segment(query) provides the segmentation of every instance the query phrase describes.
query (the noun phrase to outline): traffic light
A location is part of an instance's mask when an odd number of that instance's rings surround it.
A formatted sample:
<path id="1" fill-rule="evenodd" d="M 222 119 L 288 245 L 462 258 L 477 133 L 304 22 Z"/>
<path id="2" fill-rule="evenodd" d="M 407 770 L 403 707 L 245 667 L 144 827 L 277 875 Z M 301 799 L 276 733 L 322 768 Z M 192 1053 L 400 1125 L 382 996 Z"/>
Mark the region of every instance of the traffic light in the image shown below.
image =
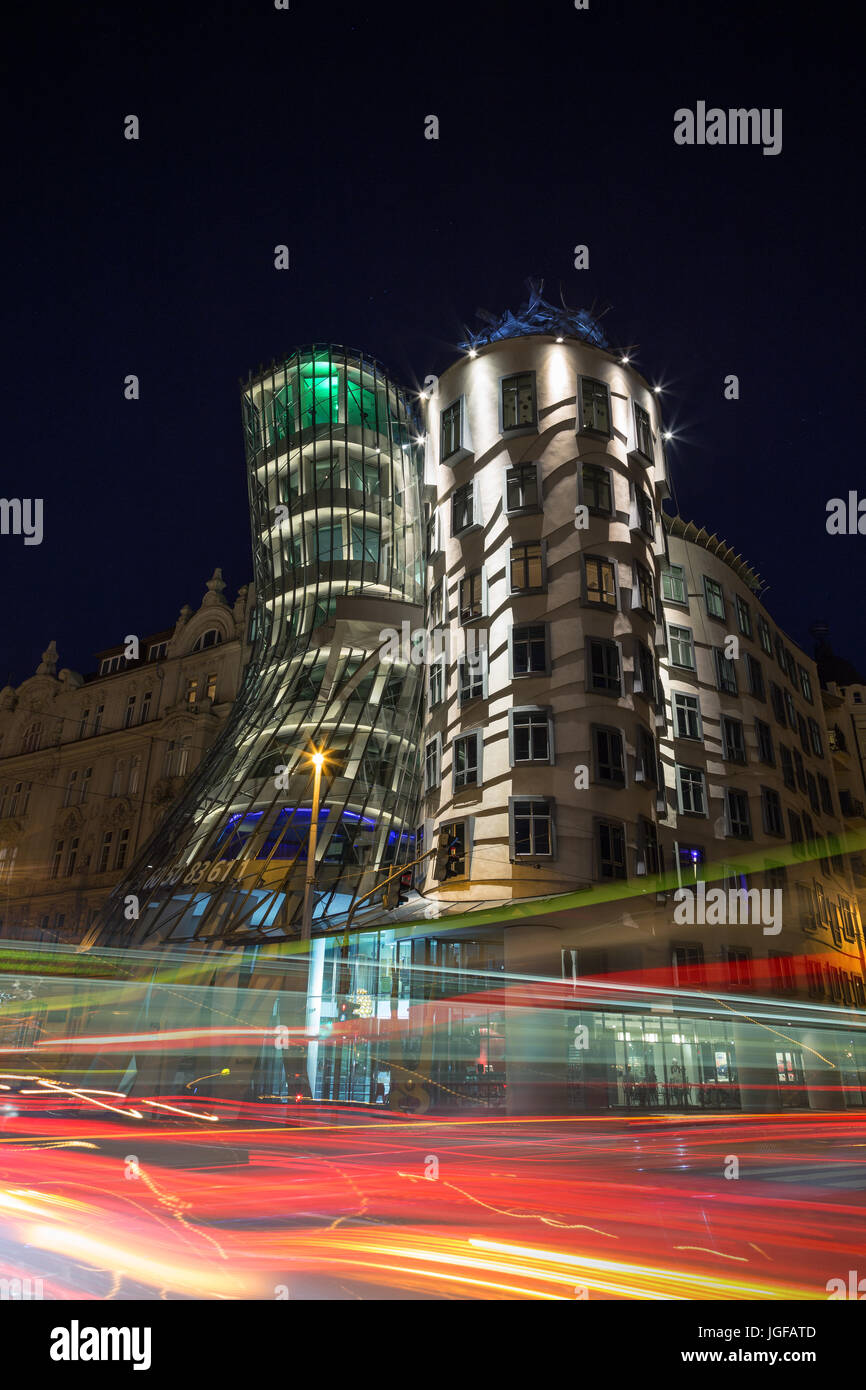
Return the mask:
<path id="1" fill-rule="evenodd" d="M 466 872 L 466 860 L 465 827 L 460 822 L 440 827 L 439 842 L 436 858 L 435 876 L 438 880 L 464 876 Z"/>
<path id="2" fill-rule="evenodd" d="M 408 900 L 408 894 L 413 886 L 413 870 L 409 869 L 393 879 L 384 887 L 382 900 L 385 910 L 391 910 L 400 906 Z"/>

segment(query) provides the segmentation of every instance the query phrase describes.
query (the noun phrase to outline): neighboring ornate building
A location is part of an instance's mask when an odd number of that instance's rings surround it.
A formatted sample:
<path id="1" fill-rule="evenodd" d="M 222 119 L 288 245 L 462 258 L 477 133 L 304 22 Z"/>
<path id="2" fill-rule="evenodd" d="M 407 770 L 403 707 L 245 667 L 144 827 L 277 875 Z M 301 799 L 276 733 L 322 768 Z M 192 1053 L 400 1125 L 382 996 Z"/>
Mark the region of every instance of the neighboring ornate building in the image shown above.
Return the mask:
<path id="1" fill-rule="evenodd" d="M 821 623 L 810 629 L 817 640 L 815 654 L 829 733 L 829 742 L 839 794 L 839 801 L 850 849 L 850 862 L 862 919 L 866 916 L 866 679 L 851 663 L 835 655 L 827 639 L 829 630 Z"/>
<path id="2" fill-rule="evenodd" d="M 242 586 L 232 607 L 224 597 L 225 583 L 216 569 L 197 612 L 184 604 L 174 627 L 139 638 L 139 660 L 125 659 L 126 641 L 98 653 L 97 671 L 87 677 L 69 669 L 57 670 L 59 660 L 55 642 L 50 642 L 34 675 L 17 687 L 0 690 L 0 936 L 66 940 L 79 938 L 209 748 L 235 700 L 249 654 L 248 627 L 253 608 L 252 592 Z"/>

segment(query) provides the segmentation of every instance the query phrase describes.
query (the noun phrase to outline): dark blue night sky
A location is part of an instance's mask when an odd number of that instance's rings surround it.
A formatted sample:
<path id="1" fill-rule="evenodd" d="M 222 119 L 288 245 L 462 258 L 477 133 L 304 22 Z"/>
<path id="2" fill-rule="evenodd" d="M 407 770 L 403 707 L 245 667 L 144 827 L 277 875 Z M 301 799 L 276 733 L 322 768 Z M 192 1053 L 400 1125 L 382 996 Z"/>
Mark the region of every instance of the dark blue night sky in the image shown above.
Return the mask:
<path id="1" fill-rule="evenodd" d="M 172 624 L 182 603 L 198 604 L 214 565 L 222 565 L 231 596 L 252 575 L 237 381 L 251 369 L 306 342 L 330 340 L 366 350 L 410 385 L 445 367 L 476 308 L 518 308 L 528 274 L 545 277 L 545 297 L 611 307 L 603 328 L 633 354 L 650 381 L 663 381 L 678 509 L 727 539 L 769 583 L 766 602 L 781 625 L 811 651 L 810 623 L 826 617 L 835 647 L 864 667 L 863 588 L 865 537 L 826 535 L 826 501 L 866 484 L 861 455 L 863 220 L 858 154 L 862 119 L 859 47 L 837 8 L 818 14 L 776 4 L 701 5 L 593 0 L 585 13 L 566 0 L 529 4 L 358 4 L 182 3 L 72 7 L 20 16 L 7 31 L 4 87 L 4 497 L 44 497 L 45 537 L 41 547 L 0 536 L 4 605 L 0 681 L 31 675 L 49 638 L 57 639 L 62 664 L 89 672 L 96 649 Z M 758 147 L 677 147 L 673 139 L 675 109 L 708 105 L 783 108 L 783 153 L 767 158 Z M 123 400 L 125 374 L 141 377 L 141 401 Z M 123 117 L 140 116 L 141 140 L 123 140 Z M 291 270 L 274 270 L 275 244 L 290 245 Z M 590 271 L 573 269 L 573 246 L 590 246 Z M 424 115 L 439 115 L 439 142 L 424 140 Z M 739 376 L 741 400 L 723 400 L 726 374 Z"/>

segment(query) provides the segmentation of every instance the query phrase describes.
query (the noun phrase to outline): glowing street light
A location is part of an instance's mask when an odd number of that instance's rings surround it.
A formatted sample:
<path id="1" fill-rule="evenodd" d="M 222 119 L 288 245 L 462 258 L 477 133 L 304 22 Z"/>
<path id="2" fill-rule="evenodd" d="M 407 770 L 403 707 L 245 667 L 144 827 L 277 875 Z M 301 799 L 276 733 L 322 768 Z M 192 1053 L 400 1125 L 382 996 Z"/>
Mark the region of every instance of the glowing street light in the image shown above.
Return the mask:
<path id="1" fill-rule="evenodd" d="M 314 771 L 313 797 L 310 829 L 307 854 L 301 937 L 302 941 L 309 941 L 311 937 L 313 894 L 316 866 L 316 852 L 322 770 L 327 760 L 327 754 L 321 749 L 315 749 L 308 755 Z"/>

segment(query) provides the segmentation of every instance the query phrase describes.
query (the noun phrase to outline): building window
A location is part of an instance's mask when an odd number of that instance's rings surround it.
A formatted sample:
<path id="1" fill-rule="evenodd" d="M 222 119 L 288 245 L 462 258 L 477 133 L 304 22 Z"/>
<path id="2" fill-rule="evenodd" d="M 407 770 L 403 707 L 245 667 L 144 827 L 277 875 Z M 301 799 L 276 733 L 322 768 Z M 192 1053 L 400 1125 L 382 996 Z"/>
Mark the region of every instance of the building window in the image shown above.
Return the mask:
<path id="1" fill-rule="evenodd" d="M 553 729 L 551 715 L 547 709 L 536 707 L 509 710 L 510 766 L 526 763 L 551 763 L 553 759 Z"/>
<path id="2" fill-rule="evenodd" d="M 639 562 L 635 562 L 634 568 L 635 574 L 635 583 L 638 599 L 637 606 L 651 617 L 655 617 L 655 602 L 652 576 L 649 570 Z"/>
<path id="3" fill-rule="evenodd" d="M 764 831 L 768 834 L 780 837 L 784 836 L 784 827 L 781 798 L 776 789 L 761 787 L 762 819 Z"/>
<path id="4" fill-rule="evenodd" d="M 120 795 L 122 784 L 124 780 L 125 770 L 125 760 L 121 759 L 115 763 L 113 772 L 110 796 L 115 797 Z"/>
<path id="5" fill-rule="evenodd" d="M 745 653 L 746 665 L 750 694 L 760 700 L 765 700 L 765 693 L 762 669 L 758 660 L 749 653 Z"/>
<path id="6" fill-rule="evenodd" d="M 795 706 L 791 693 L 787 689 L 783 691 L 784 704 L 788 723 L 792 730 L 797 729 L 797 719 Z"/>
<path id="7" fill-rule="evenodd" d="M 544 797 L 532 797 L 520 798 L 510 797 L 509 802 L 510 840 L 511 859 L 550 857 L 554 855 L 553 801 Z"/>
<path id="8" fill-rule="evenodd" d="M 189 706 L 194 706 L 197 701 L 198 683 L 197 679 L 188 679 L 186 683 L 185 696 L 185 701 Z"/>
<path id="9" fill-rule="evenodd" d="M 446 597 L 447 597 L 447 580 L 443 577 L 432 585 L 430 590 L 428 606 L 429 626 L 433 628 L 441 627 L 448 617 Z"/>
<path id="10" fill-rule="evenodd" d="M 824 776 L 819 774 L 818 779 L 822 808 L 827 815 L 834 816 L 835 812 L 829 780 Z"/>
<path id="11" fill-rule="evenodd" d="M 148 661 L 160 661 L 165 659 L 167 651 L 167 641 L 163 641 L 152 645 L 148 649 Z"/>
<path id="12" fill-rule="evenodd" d="M 63 804 L 64 808 L 73 804 L 76 790 L 76 786 L 78 775 L 77 771 L 72 771 L 67 775 L 67 780 Z"/>
<path id="13" fill-rule="evenodd" d="M 812 750 L 817 757 L 823 758 L 824 754 L 823 743 L 819 726 L 816 720 L 810 717 L 808 721 L 810 740 Z"/>
<path id="14" fill-rule="evenodd" d="M 787 723 L 783 693 L 780 687 L 771 681 L 769 687 L 770 695 L 770 699 L 776 721 L 784 728 Z"/>
<path id="15" fill-rule="evenodd" d="M 809 703 L 813 703 L 813 699 L 811 681 L 809 672 L 801 666 L 797 666 L 801 689 L 803 696 Z M 855 702 L 859 702 L 859 696 L 855 693 Z"/>
<path id="16" fill-rule="evenodd" d="M 218 644 L 223 640 L 217 629 L 210 629 L 199 636 L 192 649 L 193 652 L 197 652 Z"/>
<path id="17" fill-rule="evenodd" d="M 134 718 L 136 701 L 136 697 L 134 694 L 127 697 L 124 719 L 124 728 L 128 728 L 132 725 Z"/>
<path id="18" fill-rule="evenodd" d="M 8 814 L 11 819 L 19 816 L 23 818 L 26 814 L 29 806 L 31 783 L 18 782 L 14 784 L 10 798 Z"/>
<path id="19" fill-rule="evenodd" d="M 98 872 L 103 873 L 108 870 L 110 853 L 113 837 L 113 832 L 109 830 L 104 832 L 101 843 L 98 867 Z"/>
<path id="20" fill-rule="evenodd" d="M 773 645 L 771 631 L 766 621 L 762 615 L 758 615 L 757 620 L 757 628 L 760 645 L 763 651 L 768 655 L 772 656 L 773 652 Z"/>
<path id="21" fill-rule="evenodd" d="M 78 735 L 78 739 L 83 739 L 86 735 L 87 727 L 90 716 L 90 709 L 85 709 L 82 714 L 79 726 Z"/>
<path id="22" fill-rule="evenodd" d="M 176 775 L 180 777 L 186 776 L 189 766 L 190 748 L 191 740 L 189 736 L 185 736 L 178 741 L 176 748 Z"/>
<path id="23" fill-rule="evenodd" d="M 458 400 L 441 412 L 441 432 L 440 459 L 443 461 L 460 451 L 462 438 L 462 400 Z"/>
<path id="24" fill-rule="evenodd" d="M 606 384 L 586 377 L 580 377 L 580 430 L 609 437 L 611 432 L 610 405 L 609 391 Z"/>
<path id="25" fill-rule="evenodd" d="M 426 528 L 427 556 L 428 560 L 441 551 L 442 547 L 441 540 L 441 532 L 440 513 L 435 508 L 428 518 Z"/>
<path id="26" fill-rule="evenodd" d="M 796 786 L 794 766 L 792 755 L 790 749 L 784 745 L 780 744 L 780 754 L 784 786 L 792 790 L 796 790 Z"/>
<path id="27" fill-rule="evenodd" d="M 461 624 L 465 624 L 479 618 L 484 615 L 484 592 L 483 573 L 481 569 L 467 573 L 459 582 L 459 612 Z"/>
<path id="28" fill-rule="evenodd" d="M 625 772 L 623 736 L 621 731 L 603 726 L 592 726 L 591 732 L 594 762 L 594 774 L 596 782 L 619 787 L 625 786 Z"/>
<path id="29" fill-rule="evenodd" d="M 586 646 L 586 688 L 592 691 L 620 696 L 622 692 L 622 668 L 620 650 L 617 643 L 604 639 L 588 638 Z"/>
<path id="30" fill-rule="evenodd" d="M 702 769 L 677 765 L 676 770 L 679 811 L 684 814 L 707 816 L 707 805 L 705 775 Z"/>
<path id="31" fill-rule="evenodd" d="M 425 791 L 429 791 L 439 786 L 441 781 L 441 736 L 437 735 L 425 744 L 424 773 L 424 783 Z"/>
<path id="32" fill-rule="evenodd" d="M 638 821 L 638 836 L 639 858 L 637 868 L 638 873 L 653 875 L 663 872 L 663 855 L 658 840 L 657 828 L 654 823 L 644 817 L 640 817 Z"/>
<path id="33" fill-rule="evenodd" d="M 797 785 L 800 791 L 805 793 L 807 788 L 805 769 L 803 759 L 799 750 L 795 748 L 792 751 L 794 763 Z"/>
<path id="34" fill-rule="evenodd" d="M 595 825 L 598 875 L 601 880 L 625 880 L 627 875 L 625 831 L 621 822 L 602 820 L 596 820 Z"/>
<path id="35" fill-rule="evenodd" d="M 656 697 L 656 670 L 655 663 L 652 653 L 645 644 L 636 639 L 635 644 L 634 671 L 634 691 L 641 694 L 650 701 L 655 703 Z"/>
<path id="36" fill-rule="evenodd" d="M 733 838 L 750 839 L 752 834 L 749 803 L 748 795 L 743 791 L 727 788 L 725 792 L 726 820 L 726 833 Z"/>
<path id="37" fill-rule="evenodd" d="M 547 626 L 543 624 L 531 624 L 512 627 L 510 635 L 511 678 L 547 673 L 549 668 L 547 634 Z"/>
<path id="38" fill-rule="evenodd" d="M 723 740 L 724 758 L 728 761 L 732 761 L 745 764 L 746 760 L 746 750 L 743 723 L 739 720 L 722 715 L 721 723 Z"/>
<path id="39" fill-rule="evenodd" d="M 213 702 L 216 698 L 217 678 L 216 673 L 210 673 L 206 679 L 206 697 Z"/>
<path id="40" fill-rule="evenodd" d="M 647 411 L 635 401 L 634 407 L 636 451 L 649 462 L 653 462 L 653 438 L 650 417 Z"/>
<path id="41" fill-rule="evenodd" d="M 752 628 L 751 611 L 747 602 L 739 595 L 735 595 L 735 604 L 738 626 L 740 633 L 751 639 L 753 634 Z"/>
<path id="42" fill-rule="evenodd" d="M 502 433 L 536 424 L 535 376 L 533 372 L 504 377 L 501 382 L 501 405 Z"/>
<path id="43" fill-rule="evenodd" d="M 811 772 L 806 772 L 807 789 L 807 793 L 811 808 L 814 814 L 820 815 L 820 807 L 816 779 Z"/>
<path id="44" fill-rule="evenodd" d="M 546 545 L 542 540 L 523 544 L 512 544 L 510 551 L 510 593 L 542 592 L 546 584 Z"/>
<path id="45" fill-rule="evenodd" d="M 452 536 L 457 537 L 478 524 L 479 520 L 477 505 L 475 479 L 454 490 L 452 497 Z"/>
<path id="46" fill-rule="evenodd" d="M 584 600 L 586 604 L 614 609 L 618 608 L 617 597 L 616 569 L 613 561 L 601 557 L 585 556 L 583 560 L 584 570 Z"/>
<path id="47" fill-rule="evenodd" d="M 15 864 L 17 857 L 17 846 L 2 846 L 0 850 L 0 884 L 8 884 L 12 882 L 14 874 Z M 3 926 L 3 918 L 0 916 L 0 931 Z"/>
<path id="48" fill-rule="evenodd" d="M 642 725 L 638 727 L 637 739 L 635 743 L 634 780 L 655 787 L 659 784 L 659 759 L 656 754 L 656 742 L 649 730 Z"/>
<path id="49" fill-rule="evenodd" d="M 81 778 L 79 793 L 79 805 L 85 804 L 89 791 L 93 771 L 92 767 L 83 770 Z"/>
<path id="50" fill-rule="evenodd" d="M 141 763 L 141 755 L 134 755 L 130 761 L 130 766 L 127 793 L 130 796 L 134 796 L 138 790 L 138 786 Z"/>
<path id="51" fill-rule="evenodd" d="M 796 976 L 793 956 L 789 953 L 769 951 L 768 958 L 773 986 L 776 991 L 783 993 L 793 993 L 796 988 Z"/>
<path id="52" fill-rule="evenodd" d="M 79 837 L 75 836 L 70 841 L 66 861 L 65 874 L 68 878 L 75 873 L 77 862 L 79 846 Z"/>
<path id="53" fill-rule="evenodd" d="M 711 617 L 723 620 L 725 619 L 725 604 L 722 586 L 715 580 L 705 575 L 703 579 L 704 596 L 707 615 Z"/>
<path id="54" fill-rule="evenodd" d="M 786 869 L 784 865 L 776 863 L 772 861 L 765 861 L 765 881 L 771 890 L 785 891 L 786 886 Z"/>
<path id="55" fill-rule="evenodd" d="M 699 986 L 702 981 L 704 956 L 703 945 L 696 943 L 690 943 L 672 947 L 673 980 L 675 988 L 684 987 Z"/>
<path id="56" fill-rule="evenodd" d="M 664 601 L 688 607 L 688 598 L 685 568 L 679 565 L 669 564 L 662 569 L 661 574 L 662 593 Z"/>
<path id="57" fill-rule="evenodd" d="M 124 659 L 123 654 L 117 654 L 110 657 L 104 658 L 100 661 L 99 670 L 99 675 L 105 675 L 113 673 L 122 668 L 126 664 Z"/>
<path id="58" fill-rule="evenodd" d="M 802 848 L 803 842 L 803 825 L 800 816 L 794 811 L 789 809 L 788 813 L 789 829 L 789 839 L 792 845 L 795 846 L 795 857 L 800 858 L 804 858 L 804 853 Z"/>
<path id="59" fill-rule="evenodd" d="M 140 724 L 146 723 L 150 715 L 152 692 L 148 690 L 143 695 L 140 709 L 139 720 Z"/>
<path id="60" fill-rule="evenodd" d="M 735 696 L 738 691 L 736 671 L 734 661 L 726 655 L 722 648 L 713 648 L 718 690 Z"/>
<path id="61" fill-rule="evenodd" d="M 668 625 L 668 634 L 669 657 L 671 665 L 686 669 L 695 670 L 695 657 L 692 630 L 687 628 L 675 625 Z"/>
<path id="62" fill-rule="evenodd" d="M 452 749 L 453 773 L 453 786 L 455 791 L 462 787 L 480 784 L 482 779 L 481 771 L 482 755 L 482 735 L 480 731 L 458 736 L 453 740 Z"/>
<path id="63" fill-rule="evenodd" d="M 476 699 L 487 699 L 487 672 L 486 653 L 482 651 L 458 657 L 458 686 L 459 700 L 461 705 Z"/>
<path id="64" fill-rule="evenodd" d="M 31 753 L 37 751 L 40 747 L 42 728 L 41 724 L 37 722 L 28 726 L 24 733 L 22 744 L 22 751 L 25 753 Z"/>
<path id="65" fill-rule="evenodd" d="M 674 692 L 672 697 L 674 720 L 675 737 L 679 739 L 691 739 L 701 741 L 703 736 L 699 697 L 682 692 Z"/>
<path id="66" fill-rule="evenodd" d="M 772 733 L 769 725 L 760 720 L 755 720 L 755 726 L 759 757 L 760 761 L 771 766 L 775 766 L 775 760 Z"/>
<path id="67" fill-rule="evenodd" d="M 51 874 L 51 878 L 56 879 L 59 874 L 64 848 L 64 840 L 57 840 L 54 842 Z"/>
<path id="68" fill-rule="evenodd" d="M 443 656 L 431 662 L 429 670 L 429 703 L 431 709 L 443 701 L 445 692 L 445 684 L 446 668 L 445 657 Z"/>
<path id="69" fill-rule="evenodd" d="M 751 983 L 751 950 L 747 948 L 724 947 L 725 960 L 729 967 L 728 971 L 730 983 L 737 987 L 748 987 Z"/>
<path id="70" fill-rule="evenodd" d="M 119 870 L 123 869 L 125 865 L 127 856 L 129 841 L 129 828 L 124 828 L 119 832 L 117 853 L 115 863 L 115 868 Z"/>
<path id="71" fill-rule="evenodd" d="M 99 705 L 96 710 L 92 731 L 91 731 L 93 735 L 98 735 L 101 731 L 104 712 L 104 705 Z"/>
<path id="72" fill-rule="evenodd" d="M 505 509 L 508 514 L 519 514 L 539 511 L 541 507 L 541 497 L 539 483 L 539 465 L 535 463 L 511 466 L 506 470 L 505 493 Z"/>
<path id="73" fill-rule="evenodd" d="M 613 513 L 613 493 L 611 475 L 607 468 L 594 464 L 583 464 L 581 472 L 581 485 L 582 495 L 580 499 L 590 512 L 607 516 Z"/>
<path id="74" fill-rule="evenodd" d="M 655 529 L 654 512 L 652 502 L 647 493 L 641 487 L 635 487 L 635 512 L 637 525 L 641 532 L 650 539 L 654 539 Z"/>

